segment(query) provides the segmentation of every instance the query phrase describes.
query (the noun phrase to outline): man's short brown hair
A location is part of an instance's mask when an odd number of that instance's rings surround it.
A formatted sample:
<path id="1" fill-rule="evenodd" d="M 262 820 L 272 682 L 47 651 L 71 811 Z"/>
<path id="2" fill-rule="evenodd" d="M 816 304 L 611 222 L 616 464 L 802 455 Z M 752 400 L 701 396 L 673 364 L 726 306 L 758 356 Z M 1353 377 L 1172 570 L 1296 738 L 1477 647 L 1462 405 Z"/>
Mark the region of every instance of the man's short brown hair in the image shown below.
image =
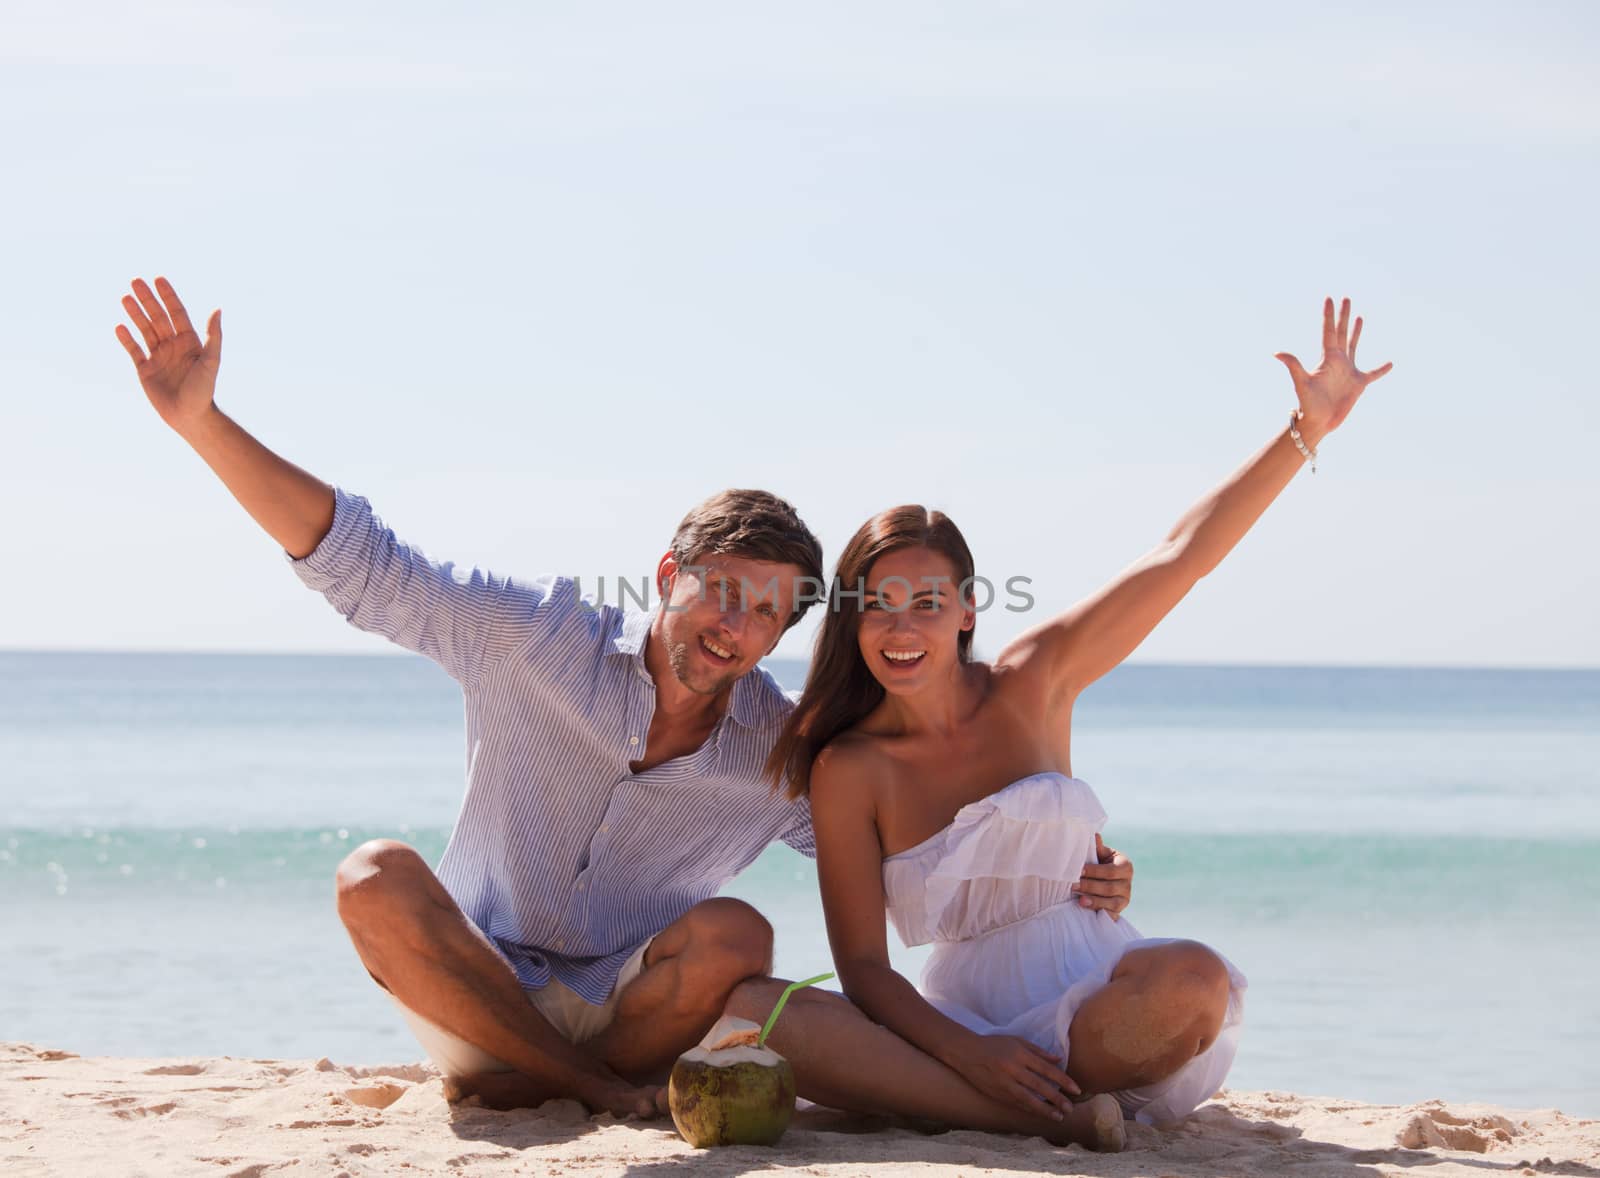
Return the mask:
<path id="1" fill-rule="evenodd" d="M 679 567 L 698 565 L 708 556 L 718 554 L 798 566 L 815 587 L 823 584 L 822 550 L 819 542 L 788 502 L 766 491 L 750 489 L 729 489 L 712 496 L 690 510 L 679 525 L 669 547 Z M 819 594 L 796 592 L 794 608 L 785 628 L 796 624 Z"/>

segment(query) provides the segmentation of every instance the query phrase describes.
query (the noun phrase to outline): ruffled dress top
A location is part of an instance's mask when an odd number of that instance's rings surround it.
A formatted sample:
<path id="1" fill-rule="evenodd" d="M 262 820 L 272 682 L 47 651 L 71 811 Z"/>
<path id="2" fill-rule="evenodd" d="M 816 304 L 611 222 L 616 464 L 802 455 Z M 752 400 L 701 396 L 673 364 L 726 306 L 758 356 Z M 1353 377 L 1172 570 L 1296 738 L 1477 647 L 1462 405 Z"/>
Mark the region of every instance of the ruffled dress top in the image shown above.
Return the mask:
<path id="1" fill-rule="evenodd" d="M 960 810 L 952 823 L 926 841 L 883 860 L 883 877 L 889 917 L 905 946 L 934 945 L 921 979 L 921 992 L 938 1010 L 977 1033 L 1016 1035 L 1060 1056 L 1070 1072 L 1068 1030 L 1079 1005 L 1108 981 L 1121 956 L 1130 949 L 1172 943 L 1176 938 L 1144 938 L 1127 920 L 1081 906 L 1071 890 L 1084 865 L 1096 862 L 1095 834 L 1105 825 L 1106 813 L 1088 783 L 1060 773 L 1048 772 L 1027 776 Z M 1126 1115 L 1149 1125 L 1179 1120 L 1219 1091 L 1233 1060 L 1241 1027 L 1246 978 L 1219 953 L 1230 975 L 1230 995 L 1223 1027 L 1214 1042 L 1172 1075 L 1156 1083 L 1114 1093 Z"/>

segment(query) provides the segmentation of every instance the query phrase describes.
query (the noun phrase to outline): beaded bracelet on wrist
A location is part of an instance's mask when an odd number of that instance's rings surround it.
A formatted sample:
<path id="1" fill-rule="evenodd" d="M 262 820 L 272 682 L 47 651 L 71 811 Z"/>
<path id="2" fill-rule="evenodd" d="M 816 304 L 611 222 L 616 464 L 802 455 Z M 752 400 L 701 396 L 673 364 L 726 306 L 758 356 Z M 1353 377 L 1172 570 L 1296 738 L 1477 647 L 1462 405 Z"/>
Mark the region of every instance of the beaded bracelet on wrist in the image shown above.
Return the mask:
<path id="1" fill-rule="evenodd" d="M 1291 413 L 1289 429 L 1291 438 L 1306 460 L 1310 462 L 1312 474 L 1316 474 L 1316 462 L 1317 452 L 1313 449 L 1308 449 L 1296 426 L 1296 422 L 1303 417 L 1303 410 L 1296 408 Z"/>

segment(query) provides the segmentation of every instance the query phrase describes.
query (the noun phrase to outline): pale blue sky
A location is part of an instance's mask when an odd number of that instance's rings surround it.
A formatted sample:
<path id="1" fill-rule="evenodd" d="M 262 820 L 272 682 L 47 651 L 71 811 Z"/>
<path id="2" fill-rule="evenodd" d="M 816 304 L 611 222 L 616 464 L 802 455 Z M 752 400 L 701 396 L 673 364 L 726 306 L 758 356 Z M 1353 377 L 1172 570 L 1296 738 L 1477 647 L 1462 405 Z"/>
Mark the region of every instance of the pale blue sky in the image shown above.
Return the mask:
<path id="1" fill-rule="evenodd" d="M 220 304 L 227 329 L 219 402 L 266 442 L 321 476 L 366 494 L 396 529 L 434 554 L 520 573 L 646 573 L 687 506 L 724 485 L 763 485 L 793 498 L 833 556 L 861 518 L 891 503 L 922 500 L 955 516 L 989 577 L 1032 576 L 1039 610 L 1066 608 L 1158 541 L 1188 506 L 1282 428 L 1294 397 L 1275 350 L 1317 362 L 1321 297 L 1350 295 L 1366 319 L 1361 362 L 1395 364 L 1239 547 L 1137 652 L 1137 660 L 1600 666 L 1596 389 L 1589 343 L 1600 308 L 1600 11 L 1588 3 L 1383 5 L 1021 3 L 496 5 L 155 3 L 64 3 L 7 15 L 0 36 L 0 115 L 8 184 L 1 234 L 6 460 L 0 478 L 12 555 L 0 647 L 378 650 L 299 586 L 273 547 L 148 407 L 113 332 L 129 278 L 168 274 L 198 318 Z M 986 652 L 1039 616 L 995 612 L 979 621 Z M 779 652 L 805 654 L 810 625 Z"/>

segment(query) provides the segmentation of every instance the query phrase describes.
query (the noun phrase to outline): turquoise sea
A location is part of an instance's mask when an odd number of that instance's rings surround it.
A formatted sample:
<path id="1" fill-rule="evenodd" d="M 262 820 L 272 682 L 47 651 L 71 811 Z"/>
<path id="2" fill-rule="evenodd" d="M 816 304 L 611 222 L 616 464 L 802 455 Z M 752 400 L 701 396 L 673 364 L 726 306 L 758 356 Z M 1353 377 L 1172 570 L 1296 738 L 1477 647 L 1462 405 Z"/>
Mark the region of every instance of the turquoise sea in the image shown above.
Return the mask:
<path id="1" fill-rule="evenodd" d="M 1096 788 L 1111 815 L 1106 838 L 1136 859 L 1134 921 L 1145 934 L 1196 936 L 1224 951 L 1249 975 L 1248 1026 L 1230 1084 L 1370 1100 L 1474 1099 L 1600 1115 L 1600 672 L 1125 665 L 1086 693 L 1075 716 L 1074 771 Z M 437 667 L 413 657 L 0 653 L 0 1037 L 91 1054 L 329 1057 L 354 1064 L 420 1058 L 418 1047 L 359 965 L 332 910 L 332 871 L 351 846 L 376 835 L 407 839 L 436 861 L 460 801 L 464 764 L 460 694 Z M 778 929 L 778 972 L 806 977 L 831 967 L 810 862 L 778 845 L 729 889 L 765 911 Z M 778 660 L 773 673 L 798 687 L 804 666 Z M 895 960 L 914 978 L 921 955 L 902 951 Z"/>

